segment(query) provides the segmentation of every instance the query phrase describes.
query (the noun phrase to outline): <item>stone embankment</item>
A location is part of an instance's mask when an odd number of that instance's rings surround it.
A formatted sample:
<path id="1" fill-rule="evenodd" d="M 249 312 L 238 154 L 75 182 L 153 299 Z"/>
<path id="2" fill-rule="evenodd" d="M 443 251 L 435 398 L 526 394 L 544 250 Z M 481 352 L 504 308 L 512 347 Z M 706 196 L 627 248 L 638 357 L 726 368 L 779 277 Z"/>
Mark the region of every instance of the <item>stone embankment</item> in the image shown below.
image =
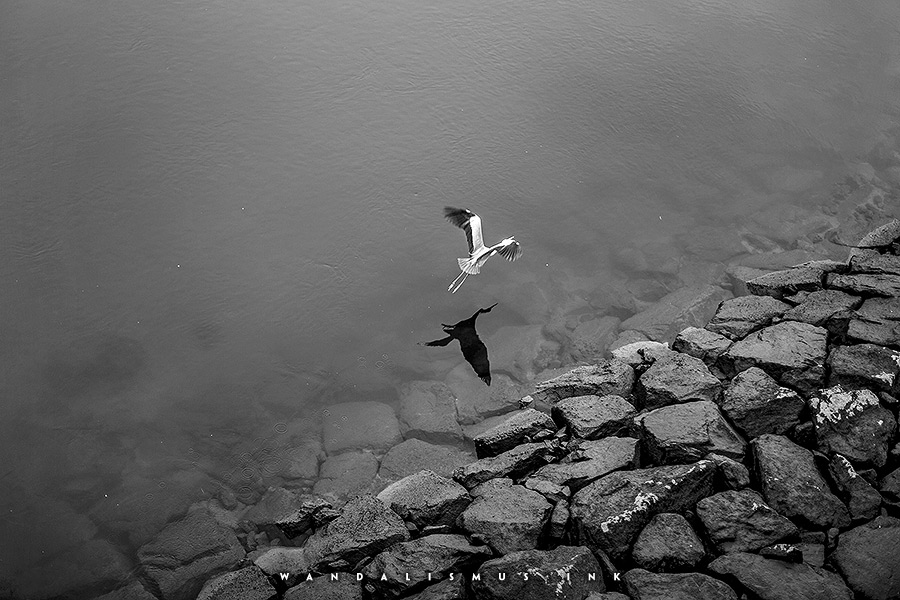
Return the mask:
<path id="1" fill-rule="evenodd" d="M 897 420 L 900 389 L 900 257 L 890 243 L 900 238 L 900 222 L 894 221 L 870 233 L 860 243 L 885 250 L 853 250 L 848 261 L 814 261 L 747 280 L 748 295 L 723 300 L 706 326 L 682 328 L 671 345 L 643 340 L 614 348 L 612 359 L 574 368 L 530 387 L 512 412 L 508 396 L 482 394 L 470 410 L 486 420 L 467 424 L 446 386 L 420 381 L 404 388 L 399 420 L 377 403 L 341 404 L 324 426 L 324 444 L 341 459 L 340 465 L 325 463 L 314 495 L 273 488 L 238 522 L 227 501 L 199 505 L 140 549 L 145 584 L 112 592 L 103 599 L 150 598 L 147 588 L 163 600 L 379 598 L 517 600 L 553 598 L 581 600 L 900 599 L 900 471 Z M 378 467 L 372 448 L 385 450 L 374 486 L 354 488 L 353 482 Z M 471 440 L 475 455 L 443 445 Z"/>

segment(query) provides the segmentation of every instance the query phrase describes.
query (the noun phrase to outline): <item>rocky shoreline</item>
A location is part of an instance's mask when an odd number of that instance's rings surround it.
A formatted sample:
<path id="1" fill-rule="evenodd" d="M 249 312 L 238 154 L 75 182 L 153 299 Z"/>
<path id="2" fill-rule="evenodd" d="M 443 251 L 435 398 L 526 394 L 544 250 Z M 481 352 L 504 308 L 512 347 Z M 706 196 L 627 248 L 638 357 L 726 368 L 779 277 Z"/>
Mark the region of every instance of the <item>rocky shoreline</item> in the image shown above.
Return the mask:
<path id="1" fill-rule="evenodd" d="M 197 505 L 139 549 L 142 580 L 102 596 L 103 600 L 145 599 L 412 598 L 417 600 L 566 598 L 571 599 L 891 599 L 900 593 L 900 448 L 897 431 L 900 379 L 900 255 L 857 248 L 846 261 L 819 260 L 745 279 L 747 294 L 734 297 L 701 287 L 657 305 L 671 325 L 686 314 L 696 322 L 675 332 L 670 344 L 621 335 L 610 358 L 562 371 L 514 397 L 501 386 L 472 403 L 470 420 L 447 385 L 422 380 L 403 387 L 398 419 L 391 407 L 373 401 L 335 405 L 323 423 L 323 444 L 329 456 L 310 495 L 275 486 L 249 510 L 227 496 Z M 866 235 L 859 245 L 885 245 L 900 237 L 900 221 L 892 221 Z M 664 321 L 650 310 L 629 319 L 631 332 Z M 711 301 L 716 308 L 703 328 L 695 319 Z"/>

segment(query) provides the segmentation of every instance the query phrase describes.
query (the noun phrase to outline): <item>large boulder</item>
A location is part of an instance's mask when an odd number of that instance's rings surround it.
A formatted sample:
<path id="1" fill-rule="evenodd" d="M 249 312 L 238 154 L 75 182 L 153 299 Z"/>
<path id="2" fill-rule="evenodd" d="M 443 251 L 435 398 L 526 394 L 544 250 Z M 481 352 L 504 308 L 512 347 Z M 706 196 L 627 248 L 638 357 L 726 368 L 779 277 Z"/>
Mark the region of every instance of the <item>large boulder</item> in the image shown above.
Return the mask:
<path id="1" fill-rule="evenodd" d="M 660 513 L 655 515 L 639 535 L 632 550 L 632 559 L 637 567 L 656 572 L 676 572 L 693 570 L 706 554 L 703 544 L 686 518 L 677 513 Z"/>
<path id="2" fill-rule="evenodd" d="M 822 288 L 822 284 L 826 273 L 847 267 L 846 265 L 832 261 L 811 261 L 811 262 L 788 269 L 776 271 L 759 276 L 747 282 L 748 291 L 755 295 L 766 295 L 779 299 L 804 291 L 813 292 Z"/>
<path id="3" fill-rule="evenodd" d="M 667 357 L 655 361 L 640 377 L 636 386 L 636 393 L 641 407 L 654 408 L 672 404 L 705 400 L 717 402 L 721 396 L 722 388 L 721 382 L 711 373 L 705 363 L 701 360 L 685 354 L 673 353 Z"/>
<path id="4" fill-rule="evenodd" d="M 510 553 L 502 557 L 490 560 L 482 564 L 479 570 L 480 578 L 471 583 L 474 600 L 542 600 L 549 598 L 561 600 L 583 600 L 590 592 L 604 592 L 603 579 L 599 563 L 587 547 L 560 546 L 552 550 L 526 550 Z"/>
<path id="5" fill-rule="evenodd" d="M 834 563 L 846 579 L 849 585 L 858 596 L 867 600 L 893 600 L 900 597 L 900 553 L 896 552 L 900 544 L 900 519 L 882 516 L 842 534 L 838 537 L 838 544 L 833 556 Z"/>
<path id="6" fill-rule="evenodd" d="M 840 385 L 821 390 L 809 399 L 819 449 L 829 455 L 838 453 L 844 456 L 857 466 L 867 466 L 882 467 L 886 463 L 889 445 L 897 426 L 896 420 L 891 412 L 880 404 L 878 397 L 868 389 L 848 390 Z"/>
<path id="7" fill-rule="evenodd" d="M 743 296 L 724 301 L 720 306 L 714 316 L 706 326 L 707 330 L 724 336 L 732 340 L 740 339 L 752 332 L 769 325 L 773 319 L 785 313 L 791 306 L 770 296 Z"/>
<path id="8" fill-rule="evenodd" d="M 400 402 L 399 419 L 401 431 L 404 438 L 417 438 L 430 443 L 457 443 L 463 440 L 462 430 L 457 420 L 457 410 L 455 397 L 451 389 L 444 383 L 429 381 L 414 381 L 402 385 L 400 389 Z"/>
<path id="9" fill-rule="evenodd" d="M 716 367 L 721 356 L 729 349 L 733 342 L 722 335 L 715 333 L 704 328 L 689 327 L 678 333 L 672 345 L 673 350 L 701 359 L 711 369 Z"/>
<path id="10" fill-rule="evenodd" d="M 393 409 L 389 405 L 379 402 L 368 401 L 364 402 L 351 402 L 332 405 L 324 412 L 322 436 L 324 448 L 329 455 L 348 450 L 364 449 L 375 450 L 386 450 L 402 441 L 399 423 Z"/>
<path id="11" fill-rule="evenodd" d="M 533 436 L 545 430 L 555 431 L 556 427 L 554 421 L 548 414 L 530 408 L 516 412 L 493 427 L 477 435 L 473 439 L 477 457 L 482 458 L 495 456 L 513 448 L 519 444 L 533 441 Z"/>
<path id="12" fill-rule="evenodd" d="M 623 362 L 615 360 L 602 361 L 595 365 L 581 366 L 549 380 L 537 383 L 531 396 L 535 401 L 552 405 L 568 397 L 589 395 L 604 396 L 609 394 L 630 397 L 635 378 L 634 368 Z"/>
<path id="13" fill-rule="evenodd" d="M 747 438 L 751 439 L 766 433 L 785 434 L 795 425 L 800 422 L 801 414 L 806 405 L 803 399 L 793 390 L 781 386 L 763 370 L 757 367 L 751 367 L 736 375 L 726 388 L 720 407 L 728 418 Z"/>
<path id="14" fill-rule="evenodd" d="M 655 573 L 639 568 L 630 570 L 623 576 L 625 587 L 630 597 L 634 600 L 738 600 L 737 596 L 732 588 L 722 581 L 701 573 Z"/>
<path id="15" fill-rule="evenodd" d="M 620 396 L 612 395 L 601 396 L 590 395 L 570 397 L 560 401 L 552 408 L 552 413 L 557 422 L 567 425 L 572 435 L 584 439 L 597 439 L 616 434 L 628 426 L 636 411 L 632 404 Z"/>
<path id="16" fill-rule="evenodd" d="M 406 521 L 412 522 L 421 529 L 430 525 L 453 525 L 457 518 L 472 500 L 465 488 L 454 481 L 437 475 L 432 471 L 424 470 L 393 483 L 376 496 Z"/>
<path id="17" fill-rule="evenodd" d="M 793 321 L 784 321 L 755 332 L 734 344 L 722 358 L 735 373 L 757 366 L 776 378 L 784 384 L 805 393 L 811 393 L 822 386 L 825 374 L 824 367 L 826 355 L 827 330 L 805 323 Z"/>
<path id="18" fill-rule="evenodd" d="M 855 345 L 834 347 L 828 355 L 827 364 L 829 368 L 828 385 L 842 385 L 848 388 L 867 388 L 872 390 L 893 393 L 898 389 L 898 374 L 900 374 L 900 353 L 878 345 L 864 343 Z"/>
<path id="19" fill-rule="evenodd" d="M 639 444 L 637 439 L 628 437 L 608 437 L 598 440 L 581 442 L 560 462 L 546 465 L 534 472 L 532 479 L 542 479 L 571 489 L 576 491 L 588 484 L 616 470 L 633 469 L 638 465 L 639 455 Z"/>
<path id="20" fill-rule="evenodd" d="M 636 417 L 634 421 L 649 457 L 655 464 L 672 464 L 694 462 L 711 452 L 738 459 L 744 457 L 745 443 L 741 437 L 722 416 L 716 404 L 708 400 L 662 407 Z"/>
<path id="21" fill-rule="evenodd" d="M 509 480 L 498 479 L 482 486 L 476 498 L 459 517 L 458 523 L 460 527 L 472 534 L 476 534 L 500 554 L 534 548 L 553 507 L 541 494 L 519 485 L 509 485 Z"/>
<path id="22" fill-rule="evenodd" d="M 697 504 L 696 511 L 710 539 L 719 553 L 742 552 L 753 552 L 775 543 L 797 536 L 799 532 L 797 527 L 788 519 L 782 516 L 766 504 L 762 497 L 752 489 L 751 490 L 726 491 L 704 498 Z"/>
<path id="23" fill-rule="evenodd" d="M 728 580 L 735 582 L 740 590 L 746 590 L 755 598 L 762 600 L 852 600 L 853 595 L 839 575 L 829 571 L 803 563 L 796 563 L 775 559 L 768 559 L 756 554 L 738 552 L 719 557 L 707 566 L 710 571 Z"/>
<path id="24" fill-rule="evenodd" d="M 486 545 L 476 546 L 468 542 L 464 536 L 456 534 L 434 534 L 410 541 L 395 544 L 376 556 L 362 571 L 367 580 L 365 587 L 379 598 L 393 598 L 414 592 L 427 586 L 431 578 L 442 578 L 450 572 L 467 571 L 483 561 L 492 557 L 492 552 Z"/>
<path id="25" fill-rule="evenodd" d="M 900 296 L 900 275 L 881 273 L 860 273 L 844 274 L 830 273 L 826 278 L 826 285 L 832 289 L 842 290 L 852 294 L 859 295 L 885 297 L 895 297 Z"/>
<path id="26" fill-rule="evenodd" d="M 245 553 L 233 530 L 219 524 L 210 511 L 199 509 L 190 512 L 182 519 L 167 526 L 150 542 L 141 547 L 138 552 L 138 558 L 143 566 L 144 572 L 166 599 L 181 600 L 194 600 L 207 579 L 228 569 L 244 557 Z"/>
<path id="27" fill-rule="evenodd" d="M 697 501 L 711 493 L 715 466 L 711 461 L 701 461 L 691 465 L 676 465 L 629 471 L 614 472 L 588 485 L 575 494 L 571 503 L 572 519 L 576 537 L 580 542 L 608 553 L 615 558 L 626 557 L 633 541 L 654 515 L 663 512 L 681 512 L 695 505 Z"/>
<path id="28" fill-rule="evenodd" d="M 837 316 L 856 309 L 863 303 L 862 298 L 837 290 L 824 289 L 811 292 L 796 306 L 784 313 L 783 320 L 799 321 L 818 326 L 828 327 L 829 321 Z"/>
<path id="29" fill-rule="evenodd" d="M 861 307 L 856 310 L 856 316 L 849 321 L 847 336 L 853 339 L 884 346 L 900 347 L 900 323 L 895 319 L 900 312 L 900 297 L 892 298 L 870 298 L 864 301 Z"/>
<path id="30" fill-rule="evenodd" d="M 800 525 L 814 529 L 834 527 L 845 527 L 850 524 L 850 515 L 845 505 L 831 492 L 827 483 L 816 467 L 812 453 L 782 436 L 765 434 L 752 441 L 757 476 L 766 502 L 780 514 L 792 519 Z"/>
<path id="31" fill-rule="evenodd" d="M 731 297 L 731 293 L 717 286 L 708 285 L 704 286 L 682 288 L 666 295 L 654 305 L 622 322 L 621 329 L 638 331 L 644 334 L 651 340 L 663 342 L 671 342 L 677 333 L 687 327 L 692 326 L 700 327 L 706 324 L 713 315 L 721 302 Z"/>

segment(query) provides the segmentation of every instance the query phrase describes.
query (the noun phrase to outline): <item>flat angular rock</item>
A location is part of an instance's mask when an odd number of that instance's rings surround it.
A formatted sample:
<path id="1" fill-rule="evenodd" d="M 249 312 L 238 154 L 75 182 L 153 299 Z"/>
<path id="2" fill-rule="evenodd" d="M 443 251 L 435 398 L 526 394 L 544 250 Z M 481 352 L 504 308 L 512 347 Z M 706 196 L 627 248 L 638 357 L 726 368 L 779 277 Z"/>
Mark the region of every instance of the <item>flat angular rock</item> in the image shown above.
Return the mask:
<path id="1" fill-rule="evenodd" d="M 827 362 L 829 369 L 828 385 L 832 386 L 840 384 L 849 388 L 868 388 L 874 391 L 897 392 L 897 378 L 900 373 L 900 353 L 878 345 L 864 343 L 856 345 L 834 347 L 828 355 Z"/>
<path id="2" fill-rule="evenodd" d="M 774 318 L 780 316 L 789 310 L 791 306 L 770 296 L 741 296 L 724 301 L 719 307 L 715 315 L 705 327 L 708 330 L 733 340 L 741 339 L 750 333 L 770 324 Z"/>
<path id="3" fill-rule="evenodd" d="M 630 396 L 635 378 L 634 371 L 631 366 L 619 361 L 602 361 L 597 364 L 579 367 L 552 379 L 536 384 L 535 389 L 531 396 L 536 401 L 552 405 L 563 399 L 575 396 L 595 395 L 600 396 L 611 395 L 618 395 L 624 397 Z"/>
<path id="4" fill-rule="evenodd" d="M 727 362 L 735 374 L 754 366 L 759 367 L 786 385 L 805 393 L 811 393 L 822 386 L 824 379 L 824 366 L 826 354 L 827 330 L 805 323 L 790 321 L 784 321 L 755 332 L 734 344 L 723 357 L 723 361 Z"/>
<path id="5" fill-rule="evenodd" d="M 567 500 L 560 500 L 555 504 L 549 520 L 547 532 L 547 537 L 552 544 L 558 544 L 562 542 L 565 536 L 570 516 L 569 504 Z"/>
<path id="6" fill-rule="evenodd" d="M 666 353 L 670 351 L 668 344 L 646 340 L 639 340 L 613 348 L 610 353 L 614 359 L 627 364 L 634 368 L 646 362 L 645 354 Z"/>
<path id="7" fill-rule="evenodd" d="M 879 345 L 896 347 L 900 346 L 900 298 L 870 298 L 865 300 L 862 305 L 856 312 L 857 316 L 850 320 L 847 333 L 850 338 Z"/>
<path id="8" fill-rule="evenodd" d="M 306 574 L 312 569 L 316 556 L 308 547 L 302 547 L 273 546 L 264 551 L 253 559 L 253 563 L 264 573 L 270 577 L 277 577 L 284 585 L 291 586 L 297 585 Z M 281 579 L 280 573 L 289 573 L 287 579 Z"/>
<path id="9" fill-rule="evenodd" d="M 582 442 L 561 462 L 546 465 L 534 472 L 532 479 L 543 479 L 576 491 L 588 484 L 616 470 L 633 469 L 638 465 L 639 443 L 637 439 L 626 437 L 608 437 L 601 440 Z"/>
<path id="10" fill-rule="evenodd" d="M 799 422 L 806 403 L 793 390 L 781 386 L 763 370 L 757 367 L 750 367 L 735 376 L 725 390 L 721 407 L 722 411 L 741 433 L 750 439 L 766 433 L 784 434 Z"/>
<path id="11" fill-rule="evenodd" d="M 314 495 L 302 495 L 296 497 L 295 503 L 296 508 L 275 518 L 273 523 L 287 538 L 294 538 L 311 529 L 320 527 L 336 518 L 339 514 L 328 500 Z"/>
<path id="12" fill-rule="evenodd" d="M 429 381 L 414 381 L 402 385 L 400 389 L 400 403 L 399 418 L 401 433 L 405 439 L 417 438 L 430 443 L 456 443 L 463 440 L 462 430 L 457 420 L 456 400 L 452 390 L 444 383 Z"/>
<path id="13" fill-rule="evenodd" d="M 816 529 L 832 527 L 845 527 L 850 524 L 850 515 L 845 505 L 830 492 L 828 484 L 815 466 L 812 453 L 782 436 L 765 434 L 752 441 L 757 476 L 766 502 L 780 514 L 793 520 L 800 525 Z"/>
<path id="14" fill-rule="evenodd" d="M 414 523 L 420 529 L 430 525 L 453 525 L 457 518 L 472 500 L 465 488 L 454 481 L 437 475 L 432 471 L 424 470 L 393 483 L 378 494 L 377 498 L 386 504 L 404 520 Z"/>
<path id="15" fill-rule="evenodd" d="M 866 273 L 840 274 L 830 273 L 826 278 L 826 285 L 831 289 L 836 289 L 857 295 L 885 297 L 895 297 L 900 296 L 900 275 L 880 273 Z"/>
<path id="16" fill-rule="evenodd" d="M 553 420 L 549 415 L 531 408 L 528 408 L 511 415 L 492 428 L 474 437 L 473 440 L 478 458 L 483 458 L 496 456 L 521 444 L 533 441 L 532 437 L 543 430 L 556 431 L 556 426 Z"/>
<path id="17" fill-rule="evenodd" d="M 343 508 L 340 516 L 318 531 L 310 538 L 302 549 L 307 551 L 313 565 L 311 570 L 326 571 L 341 571 L 350 570 L 363 559 L 379 553 L 395 543 L 409 540 L 409 533 L 401 518 L 380 500 L 372 496 L 359 496 L 350 500 Z"/>
<path id="18" fill-rule="evenodd" d="M 737 296 L 742 296 L 749 295 L 750 292 L 747 286 L 748 282 L 756 278 L 769 273 L 777 269 L 777 267 L 765 268 L 756 268 L 751 266 L 739 265 L 731 265 L 726 268 L 726 273 L 729 279 L 733 293 Z"/>
<path id="19" fill-rule="evenodd" d="M 471 534 L 477 534 L 495 550 L 501 554 L 534 548 L 553 507 L 542 495 L 519 485 L 513 485 L 505 487 L 495 486 L 476 498 L 462 514 L 459 519 L 459 526 Z"/>
<path id="20" fill-rule="evenodd" d="M 689 326 L 702 326 L 707 323 L 723 300 L 731 297 L 731 293 L 717 286 L 707 285 L 708 286 L 685 287 L 666 295 L 650 308 L 627 319 L 620 326 L 622 330 L 633 330 L 641 332 L 653 341 L 671 342 L 678 332 Z"/>
<path id="21" fill-rule="evenodd" d="M 672 345 L 672 349 L 681 353 L 700 359 L 710 368 L 716 366 L 720 358 L 734 342 L 724 336 L 703 328 L 689 327 L 678 333 Z"/>
<path id="22" fill-rule="evenodd" d="M 675 513 L 661 513 L 654 516 L 639 535 L 632 550 L 632 559 L 637 567 L 656 572 L 676 572 L 692 570 L 706 556 L 703 544 L 689 523 L 682 515 Z"/>
<path id="23" fill-rule="evenodd" d="M 568 426 L 572 435 L 584 439 L 597 439 L 616 434 L 628 426 L 636 412 L 632 404 L 620 396 L 612 395 L 601 396 L 590 395 L 570 397 L 560 401 L 552 409 L 553 418 L 559 423 Z"/>
<path id="24" fill-rule="evenodd" d="M 524 486 L 543 495 L 549 501 L 554 504 L 562 500 L 567 500 L 571 495 L 571 490 L 566 486 L 557 484 L 547 480 L 540 478 L 531 477 L 524 482 Z"/>
<path id="25" fill-rule="evenodd" d="M 146 575 L 157 587 L 166 599 L 183 600 L 193 600 L 207 579 L 231 567 L 244 557 L 245 553 L 233 530 L 219 524 L 211 513 L 205 510 L 195 510 L 188 513 L 184 518 L 165 527 L 154 540 L 141 547 L 137 554 Z"/>
<path id="26" fill-rule="evenodd" d="M 475 455 L 468 452 L 449 446 L 434 445 L 417 439 L 409 439 L 390 449 L 382 459 L 378 475 L 378 481 L 389 483 L 425 469 L 431 470 L 440 476 L 449 477 L 457 467 L 476 461 Z"/>
<path id="27" fill-rule="evenodd" d="M 737 596 L 732 588 L 722 581 L 701 573 L 654 573 L 640 568 L 629 570 L 623 577 L 625 587 L 630 597 L 634 600 L 738 600 Z"/>
<path id="28" fill-rule="evenodd" d="M 722 416 L 715 403 L 708 401 L 700 401 L 661 407 L 635 418 L 635 425 L 640 431 L 640 435 L 651 461 L 658 464 L 673 464 L 694 462 L 711 452 L 738 459 L 744 457 L 745 443 L 741 437 Z"/>
<path id="29" fill-rule="evenodd" d="M 743 552 L 753 552 L 786 539 L 795 538 L 799 532 L 795 524 L 769 507 L 758 493 L 752 490 L 722 492 L 703 499 L 697 504 L 696 511 L 711 541 L 719 553 Z"/>
<path id="30" fill-rule="evenodd" d="M 838 290 L 825 289 L 810 292 L 801 303 L 784 313 L 783 320 L 798 321 L 824 327 L 836 315 L 859 308 L 863 301 L 860 297 Z"/>
<path id="31" fill-rule="evenodd" d="M 348 450 L 364 449 L 375 450 L 386 450 L 402 441 L 399 424 L 393 409 L 389 405 L 378 402 L 348 402 L 334 405 L 328 408 L 323 419 L 323 429 L 322 436 L 324 448 L 329 455 L 335 454 Z"/>
<path id="32" fill-rule="evenodd" d="M 469 571 L 478 564 L 492 557 L 492 551 L 486 546 L 473 546 L 463 535 L 453 534 L 434 534 L 410 541 L 396 544 L 377 555 L 362 571 L 367 580 L 366 587 L 379 598 L 393 598 L 420 590 L 427 586 L 429 573 L 434 578 L 442 578 L 450 572 Z"/>
<path id="33" fill-rule="evenodd" d="M 838 545 L 833 555 L 833 561 L 849 585 L 858 596 L 870 600 L 892 600 L 900 597 L 900 554 L 897 550 L 900 545 L 900 520 L 892 517 L 881 516 L 840 535 L 838 539 Z"/>
<path id="34" fill-rule="evenodd" d="M 362 600 L 362 586 L 356 581 L 355 574 L 349 573 L 334 573 L 327 576 L 316 577 L 309 581 L 304 580 L 287 590 L 284 596 L 284 600 Z M 333 579 L 334 575 L 338 579 Z"/>
<path id="35" fill-rule="evenodd" d="M 538 443 L 522 444 L 495 457 L 485 458 L 458 468 L 453 472 L 453 478 L 468 489 L 491 479 L 502 477 L 518 478 L 554 460 L 560 452 L 558 447 L 549 442 L 536 442 Z"/>
<path id="36" fill-rule="evenodd" d="M 698 500 L 710 494 L 715 467 L 711 461 L 701 461 L 691 465 L 678 465 L 612 473 L 590 484 L 574 495 L 571 505 L 573 526 L 577 540 L 608 553 L 616 560 L 626 557 L 635 538 L 655 514 L 666 512 L 681 512 L 695 505 Z"/>
<path id="37" fill-rule="evenodd" d="M 263 572 L 253 564 L 239 570 L 225 573 L 206 582 L 196 600 L 269 600 L 277 596 L 277 592 Z"/>
<path id="38" fill-rule="evenodd" d="M 822 284 L 826 273 L 847 266 L 842 263 L 837 263 L 833 261 L 814 261 L 802 266 L 796 266 L 789 269 L 772 272 L 755 278 L 747 282 L 747 288 L 751 294 L 770 296 L 778 299 L 795 294 L 801 291 L 813 292 L 823 288 Z"/>
<path id="39" fill-rule="evenodd" d="M 718 401 L 722 392 L 721 382 L 712 374 L 702 360 L 683 354 L 674 354 L 669 357 L 658 360 L 646 371 L 642 374 L 636 385 L 636 393 L 641 407 L 655 408 L 667 405 L 701 400 Z"/>
<path id="40" fill-rule="evenodd" d="M 519 399 L 528 392 L 526 386 L 515 381 L 504 373 L 492 373 L 492 383 L 487 387 L 479 378 L 475 377 L 471 367 L 468 363 L 464 362 L 448 374 L 445 381 L 454 393 L 459 423 L 463 425 L 470 425 L 493 416 L 503 415 L 519 408 Z"/>
<path id="41" fill-rule="evenodd" d="M 882 501 L 881 495 L 872 485 L 859 475 L 848 460 L 839 454 L 834 454 L 829 463 L 829 473 L 841 498 L 848 506 L 851 517 L 854 521 L 865 520 L 870 520 L 878 516 Z"/>
<path id="42" fill-rule="evenodd" d="M 351 451 L 329 456 L 321 466 L 320 477 L 313 487 L 313 493 L 318 496 L 326 498 L 338 504 L 354 496 L 371 492 L 373 487 L 373 482 L 378 471 L 378 459 L 369 451 Z"/>
<path id="43" fill-rule="evenodd" d="M 841 454 L 859 467 L 873 466 L 880 469 L 886 463 L 889 443 L 896 429 L 896 421 L 892 413 L 881 405 L 876 395 L 868 390 L 847 390 L 840 386 L 835 386 L 821 391 L 816 395 L 811 397 L 809 401 L 819 447 L 822 452 L 830 456 L 835 453 Z"/>
<path id="44" fill-rule="evenodd" d="M 716 489 L 721 490 L 738 490 L 746 488 L 750 486 L 750 480 L 749 471 L 745 465 L 731 458 L 717 454 L 712 453 L 704 457 L 704 458 L 715 463 L 716 467 L 715 484 Z"/>
<path id="45" fill-rule="evenodd" d="M 758 555 L 740 552 L 721 556 L 707 566 L 710 571 L 728 580 L 733 580 L 760 600 L 852 600 L 853 595 L 840 576 L 832 572 L 803 563 L 797 564 L 780 560 L 768 559 Z"/>
<path id="46" fill-rule="evenodd" d="M 872 253 L 864 255 L 858 255 L 851 258 L 850 263 L 851 273 L 875 273 L 900 275 L 900 257 L 895 255 Z"/>
<path id="47" fill-rule="evenodd" d="M 599 563 L 588 548 L 583 546 L 560 546 L 552 550 L 527 550 L 515 552 L 486 562 L 480 567 L 481 579 L 471 583 L 474 600 L 544 600 L 548 598 L 563 600 L 583 600 L 590 592 L 601 592 L 605 589 Z M 591 573 L 596 578 L 588 578 Z"/>

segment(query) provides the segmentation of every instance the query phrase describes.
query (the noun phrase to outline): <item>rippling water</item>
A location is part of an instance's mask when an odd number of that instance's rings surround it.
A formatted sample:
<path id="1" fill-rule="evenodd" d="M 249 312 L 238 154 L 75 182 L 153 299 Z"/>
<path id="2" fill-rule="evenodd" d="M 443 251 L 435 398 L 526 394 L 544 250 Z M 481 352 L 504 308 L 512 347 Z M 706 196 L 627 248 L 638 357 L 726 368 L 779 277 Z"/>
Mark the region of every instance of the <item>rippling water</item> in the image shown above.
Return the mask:
<path id="1" fill-rule="evenodd" d="M 59 522 L 72 540 L 108 533 L 123 547 L 122 530 L 155 530 L 161 523 L 139 518 L 145 504 L 183 506 L 209 494 L 203 483 L 244 469 L 247 453 L 304 429 L 318 403 L 351 398 L 395 400 L 397 384 L 413 378 L 441 378 L 457 355 L 423 355 L 414 343 L 437 337 L 439 323 L 466 318 L 476 307 L 501 303 L 478 327 L 487 335 L 504 325 L 542 324 L 551 313 L 568 311 L 616 275 L 615 253 L 625 245 L 667 240 L 701 226 L 736 227 L 762 208 L 779 203 L 811 206 L 897 123 L 900 108 L 900 5 L 894 0 L 842 3 L 829 0 L 533 3 L 509 2 L 310 1 L 269 3 L 3 0 L 0 22 L 0 274 L 2 484 L 11 490 L 0 517 L 0 578 L 59 549 Z M 446 204 L 470 207 L 484 217 L 486 242 L 514 235 L 524 244 L 524 258 L 512 265 L 496 258 L 454 296 L 445 293 L 465 248 L 464 235 L 440 218 Z"/>

